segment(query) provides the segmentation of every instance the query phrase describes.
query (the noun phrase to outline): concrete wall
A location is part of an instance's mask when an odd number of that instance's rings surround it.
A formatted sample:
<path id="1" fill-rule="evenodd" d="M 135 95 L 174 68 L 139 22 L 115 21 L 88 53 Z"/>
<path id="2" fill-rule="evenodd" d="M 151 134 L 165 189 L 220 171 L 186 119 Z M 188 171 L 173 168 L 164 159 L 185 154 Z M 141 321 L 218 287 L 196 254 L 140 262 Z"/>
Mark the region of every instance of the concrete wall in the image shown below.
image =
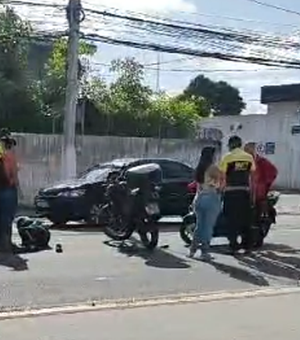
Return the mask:
<path id="1" fill-rule="evenodd" d="M 77 167 L 78 173 L 95 164 L 109 161 L 115 158 L 132 157 L 150 157 L 155 156 L 173 158 L 194 166 L 198 159 L 202 147 L 207 144 L 211 144 L 211 142 L 188 140 L 165 140 L 159 141 L 155 139 L 139 138 L 113 137 L 102 137 L 86 136 L 84 137 L 79 137 L 76 142 L 77 148 L 78 163 Z M 22 135 L 16 135 L 18 142 L 17 152 L 20 162 L 20 183 L 24 196 L 22 203 L 28 205 L 32 204 L 34 196 L 38 190 L 60 179 L 61 145 L 61 137 L 56 135 L 46 135 L 24 134 Z"/>
<path id="2" fill-rule="evenodd" d="M 279 112 L 283 105 L 278 105 L 278 110 L 275 110 L 276 106 L 272 105 L 272 114 L 262 115 L 248 115 L 236 117 L 220 117 L 202 120 L 202 126 L 218 128 L 224 133 L 223 146 L 223 152 L 226 152 L 226 145 L 228 137 L 232 134 L 231 130 L 231 126 L 240 124 L 241 128 L 237 133 L 242 137 L 244 141 L 254 141 L 263 146 L 267 143 L 271 142 L 275 143 L 275 154 L 264 155 L 268 158 L 278 167 L 279 173 L 277 181 L 277 186 L 286 189 L 300 189 L 300 134 L 296 135 L 291 134 L 291 126 L 300 124 L 300 115 L 296 114 L 295 105 L 285 105 L 286 110 L 292 110 L 289 112 Z"/>
<path id="3" fill-rule="evenodd" d="M 271 114 L 276 115 L 278 114 L 283 115 L 288 114 L 293 114 L 297 112 L 297 111 L 300 107 L 300 101 L 298 102 L 287 102 L 269 103 L 267 106 L 267 114 Z"/>

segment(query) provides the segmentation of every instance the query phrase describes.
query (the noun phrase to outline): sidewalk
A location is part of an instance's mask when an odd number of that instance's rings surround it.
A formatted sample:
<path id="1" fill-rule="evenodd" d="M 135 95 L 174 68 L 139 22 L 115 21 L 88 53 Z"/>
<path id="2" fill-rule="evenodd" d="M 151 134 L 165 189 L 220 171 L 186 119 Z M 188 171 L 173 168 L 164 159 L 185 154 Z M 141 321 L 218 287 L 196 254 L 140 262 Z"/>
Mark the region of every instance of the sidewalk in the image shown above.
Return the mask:
<path id="1" fill-rule="evenodd" d="M 291 195 L 283 194 L 282 194 L 276 207 L 278 214 L 300 215 L 300 195 L 290 194 Z"/>
<path id="2" fill-rule="evenodd" d="M 117 340 L 180 340 L 184 339 L 195 340 L 265 340 L 269 339 L 276 340 L 286 339 L 291 340 L 299 340 L 300 336 L 299 314 L 300 294 L 291 294 L 272 297 L 204 303 L 185 305 L 165 306 L 123 310 L 96 312 L 68 315 L 61 315 L 27 319 L 19 319 L 0 322 L 0 339 L 29 340 L 35 339 L 42 340 Z"/>

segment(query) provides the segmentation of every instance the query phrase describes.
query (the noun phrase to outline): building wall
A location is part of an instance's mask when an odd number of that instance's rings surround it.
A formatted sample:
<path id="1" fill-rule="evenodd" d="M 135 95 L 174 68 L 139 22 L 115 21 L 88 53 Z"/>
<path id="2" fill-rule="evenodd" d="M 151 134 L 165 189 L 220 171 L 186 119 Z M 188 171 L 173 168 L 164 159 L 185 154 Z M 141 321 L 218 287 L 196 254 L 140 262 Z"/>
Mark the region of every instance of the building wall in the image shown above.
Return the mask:
<path id="1" fill-rule="evenodd" d="M 236 134 L 240 135 L 244 141 L 253 141 L 259 143 L 260 146 L 264 147 L 266 143 L 275 143 L 275 154 L 266 154 L 262 149 L 262 153 L 276 165 L 279 171 L 279 175 L 276 184 L 278 187 L 286 189 L 300 189 L 300 134 L 296 135 L 292 135 L 291 130 L 292 126 L 300 124 L 300 115 L 295 113 L 295 104 L 290 104 L 282 105 L 279 103 L 277 107 L 273 103 L 270 111 L 274 114 L 260 115 L 248 115 L 236 117 L 219 117 L 202 120 L 203 127 L 211 127 L 218 128 L 222 131 L 224 136 L 223 141 L 223 154 L 226 150 L 227 138 L 233 133 L 229 130 L 231 126 L 240 124 L 241 128 Z M 286 111 L 290 110 L 290 112 L 282 113 L 282 107 L 285 107 Z"/>
<path id="2" fill-rule="evenodd" d="M 300 101 L 298 102 L 287 102 L 269 103 L 267 106 L 267 114 L 271 114 L 275 115 L 280 114 L 278 115 L 292 114 L 296 113 L 300 108 Z"/>
<path id="3" fill-rule="evenodd" d="M 202 147 L 207 144 L 211 145 L 211 141 L 179 140 L 160 140 L 147 138 L 113 137 L 106 137 L 86 136 L 77 138 L 77 168 L 79 173 L 87 168 L 98 163 L 109 161 L 116 158 L 131 157 L 162 157 L 173 158 L 194 166 L 198 160 Z M 31 205 L 36 192 L 40 189 L 54 182 L 59 181 L 61 172 L 60 166 L 61 158 L 61 136 L 53 135 L 18 134 L 16 137 L 18 141 L 17 153 L 20 161 L 20 183 L 24 196 L 22 199 L 22 204 Z"/>

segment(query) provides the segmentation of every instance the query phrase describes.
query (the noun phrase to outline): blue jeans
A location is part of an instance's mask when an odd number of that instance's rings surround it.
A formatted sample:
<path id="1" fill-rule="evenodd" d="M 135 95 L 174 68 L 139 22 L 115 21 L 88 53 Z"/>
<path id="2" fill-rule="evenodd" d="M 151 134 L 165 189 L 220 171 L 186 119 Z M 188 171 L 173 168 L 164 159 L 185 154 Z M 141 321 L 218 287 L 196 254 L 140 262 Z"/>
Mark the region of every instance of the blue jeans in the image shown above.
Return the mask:
<path id="1" fill-rule="evenodd" d="M 201 243 L 201 248 L 203 252 L 208 251 L 213 234 L 214 228 L 221 210 L 221 196 L 216 190 L 212 188 L 213 189 L 207 189 L 199 193 L 198 194 L 195 200 L 196 226 L 193 239 L 192 246 L 195 250 Z"/>
<path id="2" fill-rule="evenodd" d="M 17 188 L 13 187 L 8 188 L 0 189 L 0 250 L 10 250 L 12 241 L 12 226 L 13 222 L 17 209 L 18 201 L 18 197 Z"/>

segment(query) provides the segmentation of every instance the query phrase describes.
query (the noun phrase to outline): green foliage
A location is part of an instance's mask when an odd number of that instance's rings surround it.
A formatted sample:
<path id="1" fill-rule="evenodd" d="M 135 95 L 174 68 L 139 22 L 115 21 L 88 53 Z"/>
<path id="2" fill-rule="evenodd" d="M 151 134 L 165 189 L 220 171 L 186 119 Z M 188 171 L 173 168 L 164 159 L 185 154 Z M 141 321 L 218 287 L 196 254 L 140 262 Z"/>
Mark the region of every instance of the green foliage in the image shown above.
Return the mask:
<path id="1" fill-rule="evenodd" d="M 29 42 L 29 36 L 32 30 L 30 26 L 27 22 L 23 21 L 15 14 L 13 10 L 8 7 L 4 7 L 0 14 L 0 126 L 10 125 L 16 129 L 20 129 L 24 118 L 30 116 L 34 111 L 34 103 L 32 99 L 30 88 L 27 79 L 27 57 Z M 24 128 L 26 131 L 26 123 Z"/>
<path id="2" fill-rule="evenodd" d="M 50 119 L 55 119 L 61 122 L 62 115 L 64 110 L 66 86 L 67 58 L 68 47 L 67 46 L 67 40 L 64 38 L 60 38 L 54 42 L 51 53 L 45 68 L 46 73 L 42 80 L 43 81 L 36 81 L 35 86 L 35 99 L 41 115 Z M 83 41 L 80 41 L 79 50 L 79 56 L 93 55 L 96 51 L 96 47 Z M 85 84 L 85 77 L 84 79 L 85 70 L 84 66 L 79 60 L 79 68 L 78 77 L 83 84 Z"/>
<path id="3" fill-rule="evenodd" d="M 171 138 L 191 136 L 201 115 L 199 111 L 198 103 L 192 100 L 182 99 L 176 97 L 172 97 L 165 94 L 161 94 L 152 101 L 151 110 L 149 110 L 149 119 L 152 124 L 149 127 L 155 136 L 155 129 L 159 128 L 159 135 L 169 137 Z"/>
<path id="4" fill-rule="evenodd" d="M 109 84 L 99 77 L 89 77 L 88 71 L 89 65 L 85 58 L 80 58 L 78 77 L 80 84 L 79 97 L 85 99 L 86 103 L 85 122 L 85 133 L 103 135 L 118 135 L 152 137 L 184 138 L 193 136 L 196 124 L 201 118 L 209 115 L 212 107 L 217 110 L 205 100 L 203 95 L 185 92 L 182 96 L 169 96 L 164 93 L 155 93 L 145 83 L 143 66 L 133 58 L 114 60 L 111 64 L 110 70 L 115 79 Z M 63 38 L 56 40 L 53 44 L 51 52 L 40 79 L 35 79 L 28 69 L 27 62 L 29 58 L 30 37 L 32 30 L 28 22 L 21 20 L 9 7 L 0 13 L 0 126 L 8 126 L 15 131 L 48 133 L 53 132 L 60 133 L 65 100 L 67 61 L 67 40 Z M 96 47 L 81 40 L 80 45 L 80 57 L 91 56 L 96 52 Z M 231 95 L 225 85 L 220 82 L 218 86 L 227 96 Z"/>
<path id="5" fill-rule="evenodd" d="M 205 98 L 209 104 L 213 113 L 215 116 L 230 115 L 239 115 L 246 106 L 241 96 L 240 95 L 239 90 L 233 87 L 228 83 L 223 81 L 215 82 L 206 77 L 202 75 L 199 75 L 191 81 L 189 85 L 185 90 L 183 94 L 183 98 L 200 97 Z"/>
<path id="6" fill-rule="evenodd" d="M 114 81 L 108 86 L 103 80 L 93 79 L 89 82 L 88 89 L 86 96 L 94 105 L 98 112 L 98 118 L 87 117 L 89 122 L 87 131 L 94 134 L 104 134 L 123 135 L 149 137 L 166 137 L 175 138 L 192 136 L 196 125 L 200 118 L 209 114 L 209 110 L 205 101 L 201 98 L 197 98 L 189 99 L 169 96 L 163 93 L 158 94 L 154 94 L 150 88 L 144 84 L 144 71 L 143 66 L 134 59 L 127 58 L 122 60 L 114 60 L 111 65 L 111 70 L 116 77 Z"/>
<path id="7" fill-rule="evenodd" d="M 114 60 L 111 65 L 111 71 L 117 75 L 117 79 L 110 85 L 110 90 L 112 99 L 113 111 L 117 113 L 119 112 L 125 115 L 129 115 L 137 117 L 142 117 L 149 106 L 150 100 L 152 93 L 151 89 L 143 84 L 144 78 L 144 73 L 143 66 L 133 59 L 127 58 L 123 60 Z"/>

